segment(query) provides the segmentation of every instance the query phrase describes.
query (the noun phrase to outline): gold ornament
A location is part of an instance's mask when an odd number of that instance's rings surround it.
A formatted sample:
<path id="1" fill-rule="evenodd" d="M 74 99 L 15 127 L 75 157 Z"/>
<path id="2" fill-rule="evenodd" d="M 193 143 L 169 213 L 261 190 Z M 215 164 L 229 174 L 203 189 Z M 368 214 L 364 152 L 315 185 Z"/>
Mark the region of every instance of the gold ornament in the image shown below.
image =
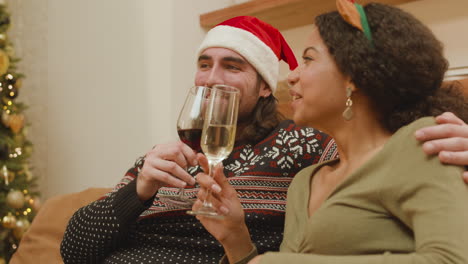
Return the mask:
<path id="1" fill-rule="evenodd" d="M 15 173 L 9 170 L 8 169 L 7 176 L 8 174 L 8 179 L 10 183 L 14 181 L 15 177 Z"/>
<path id="2" fill-rule="evenodd" d="M 16 226 L 13 230 L 13 235 L 14 235 L 16 239 L 20 240 L 25 232 L 26 232 L 30 225 L 30 223 L 27 219 L 23 218 L 16 221 Z"/>
<path id="3" fill-rule="evenodd" d="M 24 206 L 25 200 L 24 194 L 20 191 L 16 190 L 11 190 L 7 195 L 6 200 L 7 204 L 11 207 L 17 209 L 21 208 Z"/>
<path id="4" fill-rule="evenodd" d="M 26 180 L 28 181 L 32 180 L 32 174 L 30 170 L 29 171 L 29 167 L 26 163 L 25 165 L 24 163 L 23 168 L 20 172 L 17 173 L 20 174 L 24 174 L 26 176 Z M 28 198 L 25 198 L 27 202 L 30 199 L 31 199 L 31 196 L 28 195 L 27 197 L 30 197 Z"/>
<path id="5" fill-rule="evenodd" d="M 18 78 L 14 84 L 14 86 L 13 84 L 14 88 L 19 89 L 22 87 L 22 79 L 20 78 Z"/>
<path id="6" fill-rule="evenodd" d="M 11 126 L 10 125 L 10 115 L 5 111 L 3 111 L 2 113 L 1 120 L 2 118 L 2 123 L 7 127 Z"/>
<path id="7" fill-rule="evenodd" d="M 6 260 L 2 257 L 0 257 L 0 264 L 6 264 Z"/>
<path id="8" fill-rule="evenodd" d="M 1 33 L 3 34 L 0 34 L 0 46 L 4 46 L 6 42 L 6 38 L 7 38 L 5 34 Z"/>
<path id="9" fill-rule="evenodd" d="M 4 241 L 9 235 L 10 234 L 10 230 L 6 229 L 7 228 L 0 228 L 0 240 Z M 2 222 L 2 218 L 0 218 L 0 222 Z M 1 227 L 1 224 L 0 226 Z"/>
<path id="10" fill-rule="evenodd" d="M 28 182 L 32 180 L 33 179 L 33 175 L 29 169 L 27 169 L 24 173 L 26 177 L 26 179 Z"/>
<path id="11" fill-rule="evenodd" d="M 28 195 L 25 196 L 25 200 L 29 205 L 30 206 L 32 207 L 34 204 L 35 202 L 35 198 L 37 197 L 34 197 L 28 194 Z"/>
<path id="12" fill-rule="evenodd" d="M 24 115 L 20 114 L 13 114 L 11 115 L 10 116 L 10 126 L 11 130 L 15 133 L 19 133 L 19 131 L 23 128 L 24 124 Z"/>
<path id="13" fill-rule="evenodd" d="M 16 228 L 21 228 L 25 230 L 27 230 L 30 226 L 30 224 L 29 220 L 25 218 L 23 218 L 19 219 L 16 223 Z"/>
<path id="14" fill-rule="evenodd" d="M 7 53 L 0 49 L 0 75 L 2 75 L 6 73 L 9 67 L 10 63 L 9 57 Z"/>
<path id="15" fill-rule="evenodd" d="M 9 185 L 9 181 L 8 172 L 6 165 L 3 165 L 2 168 L 2 175 L 4 179 L 5 183 L 5 185 L 9 186 L 7 185 Z"/>
<path id="16" fill-rule="evenodd" d="M 40 198 L 36 196 L 32 197 L 30 198 L 32 199 L 26 200 L 26 201 L 32 209 L 36 211 L 37 212 L 39 211 L 42 205 Z"/>
<path id="17" fill-rule="evenodd" d="M 6 216 L 3 217 L 2 222 L 3 227 L 11 229 L 15 227 L 16 225 L 16 217 L 9 212 Z"/>

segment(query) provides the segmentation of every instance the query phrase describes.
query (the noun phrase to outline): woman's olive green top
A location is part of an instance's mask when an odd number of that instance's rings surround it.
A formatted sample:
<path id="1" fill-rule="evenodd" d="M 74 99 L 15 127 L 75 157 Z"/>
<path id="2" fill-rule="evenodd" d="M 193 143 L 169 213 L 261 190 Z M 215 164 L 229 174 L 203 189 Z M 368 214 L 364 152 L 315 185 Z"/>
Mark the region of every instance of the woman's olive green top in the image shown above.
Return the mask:
<path id="1" fill-rule="evenodd" d="M 463 168 L 441 164 L 437 156 L 427 156 L 414 136 L 414 132 L 419 128 L 435 124 L 434 118 L 426 117 L 418 120 L 400 129 L 389 139 L 381 151 L 345 179 L 310 218 L 308 214 L 308 203 L 310 195 L 311 180 L 317 170 L 326 163 L 310 166 L 296 175 L 288 191 L 287 202 L 285 232 L 280 252 L 271 252 L 265 254 L 261 262 L 270 264 L 283 263 L 358 264 L 383 263 L 396 264 L 468 263 L 468 188 L 464 183 L 461 176 Z"/>

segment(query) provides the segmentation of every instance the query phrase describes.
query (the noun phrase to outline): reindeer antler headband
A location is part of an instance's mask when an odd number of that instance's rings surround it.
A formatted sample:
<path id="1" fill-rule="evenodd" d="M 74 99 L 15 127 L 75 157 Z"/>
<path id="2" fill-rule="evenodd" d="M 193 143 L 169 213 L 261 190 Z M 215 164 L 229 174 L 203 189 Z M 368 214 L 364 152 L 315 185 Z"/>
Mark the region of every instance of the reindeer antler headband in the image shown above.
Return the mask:
<path id="1" fill-rule="evenodd" d="M 337 0 L 336 2 L 338 11 L 344 20 L 351 25 L 362 31 L 368 40 L 370 41 L 371 45 L 373 45 L 372 35 L 364 8 L 353 0 Z"/>

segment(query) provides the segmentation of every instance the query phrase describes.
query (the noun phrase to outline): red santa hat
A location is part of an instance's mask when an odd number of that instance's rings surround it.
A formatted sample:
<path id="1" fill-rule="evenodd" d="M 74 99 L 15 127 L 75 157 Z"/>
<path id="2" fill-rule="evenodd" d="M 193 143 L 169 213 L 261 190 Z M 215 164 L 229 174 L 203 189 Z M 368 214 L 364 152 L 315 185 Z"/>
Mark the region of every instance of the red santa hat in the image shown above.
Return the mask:
<path id="1" fill-rule="evenodd" d="M 279 60 L 282 60 L 289 64 L 290 70 L 294 70 L 298 65 L 295 57 L 291 49 L 279 31 L 272 26 L 254 17 L 244 16 L 238 16 L 225 21 L 219 24 L 210 30 L 201 44 L 198 53 L 201 54 L 206 48 L 217 47 L 228 48 L 238 53 L 246 59 L 257 71 L 271 88 L 273 92 L 276 90 L 279 71 Z"/>

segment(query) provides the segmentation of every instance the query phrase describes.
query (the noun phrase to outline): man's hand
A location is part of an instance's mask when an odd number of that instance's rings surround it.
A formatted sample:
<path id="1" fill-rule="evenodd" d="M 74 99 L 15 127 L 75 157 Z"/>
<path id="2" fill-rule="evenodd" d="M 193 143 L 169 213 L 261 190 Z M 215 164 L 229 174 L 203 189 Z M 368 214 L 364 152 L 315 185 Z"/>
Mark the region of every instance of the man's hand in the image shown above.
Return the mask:
<path id="1" fill-rule="evenodd" d="M 143 166 L 137 178 L 137 193 L 140 200 L 145 201 L 151 198 L 162 186 L 169 185 L 177 187 L 185 187 L 187 184 L 194 185 L 196 180 L 186 171 L 186 167 L 198 165 L 195 151 L 193 150 L 185 144 L 179 141 L 179 142 L 158 145 L 146 154 L 145 161 Z"/>
<path id="2" fill-rule="evenodd" d="M 452 113 L 446 112 L 436 117 L 436 121 L 439 125 L 419 129 L 415 134 L 416 138 L 421 141 L 424 141 L 423 148 L 426 154 L 430 155 L 437 154 L 441 162 L 449 164 L 468 166 L 468 125 Z M 466 170 L 463 174 L 464 181 L 468 184 L 468 173 Z"/>

